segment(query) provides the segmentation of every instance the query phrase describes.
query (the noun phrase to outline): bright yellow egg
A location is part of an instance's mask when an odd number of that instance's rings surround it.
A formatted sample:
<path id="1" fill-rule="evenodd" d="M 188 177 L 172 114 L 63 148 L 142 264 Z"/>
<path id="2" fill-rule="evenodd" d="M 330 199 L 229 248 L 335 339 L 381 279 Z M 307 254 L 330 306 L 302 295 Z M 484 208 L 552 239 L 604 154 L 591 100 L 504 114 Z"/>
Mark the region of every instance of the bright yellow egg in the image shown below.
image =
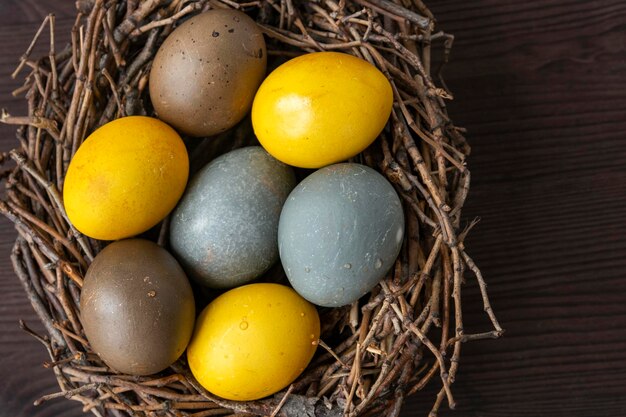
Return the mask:
<path id="1" fill-rule="evenodd" d="M 223 294 L 208 305 L 196 321 L 196 327 L 187 351 L 188 363 L 193 374 L 200 384 L 209 391 L 223 398 L 240 401 L 247 401 L 262 398 L 275 393 L 293 382 L 309 363 L 316 349 L 320 333 L 319 317 L 314 306 L 288 287 L 276 284 L 260 283 L 238 287 Z"/>
<path id="2" fill-rule="evenodd" d="M 148 230 L 164 218 L 175 206 L 184 191 L 189 173 L 189 160 L 183 141 L 174 129 L 157 119 L 141 116 L 129 116 L 112 121 L 100 127 L 85 140 L 72 159 L 68 168 L 63 191 L 64 204 L 69 220 L 82 233 L 93 238 L 105 240 L 115 240 L 133 236 Z"/>
<path id="3" fill-rule="evenodd" d="M 255 134 L 264 148 L 277 159 L 290 165 L 306 168 L 317 168 L 351 158 L 369 146 L 382 131 L 389 117 L 393 102 L 393 93 L 389 81 L 377 68 L 366 61 L 348 54 L 333 52 L 321 52 L 303 55 L 287 62 L 276 69 L 266 78 L 257 92 L 252 106 L 252 121 Z"/>

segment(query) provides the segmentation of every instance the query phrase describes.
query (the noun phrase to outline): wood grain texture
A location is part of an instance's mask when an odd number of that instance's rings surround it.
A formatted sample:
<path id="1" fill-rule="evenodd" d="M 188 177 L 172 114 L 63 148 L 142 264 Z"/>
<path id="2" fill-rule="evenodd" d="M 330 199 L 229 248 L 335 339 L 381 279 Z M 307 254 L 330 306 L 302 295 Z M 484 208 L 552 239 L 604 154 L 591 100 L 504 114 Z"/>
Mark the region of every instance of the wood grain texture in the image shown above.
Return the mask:
<path id="1" fill-rule="evenodd" d="M 529 416 L 620 417 L 626 414 L 626 126 L 626 4 L 621 0 L 587 1 L 559 0 L 439 0 L 429 2 L 443 29 L 456 35 L 455 45 L 444 75 L 456 98 L 448 107 L 456 123 L 468 128 L 473 151 L 469 164 L 474 181 L 465 213 L 467 220 L 479 215 L 482 221 L 470 235 L 467 246 L 489 282 L 493 305 L 507 333 L 502 340 L 474 342 L 464 346 L 460 373 L 453 387 L 458 404 L 457 411 L 442 411 L 442 416 Z M 11 226 L 5 220 L 0 223 L 0 417 L 80 416 L 80 406 L 65 400 L 56 400 L 35 408 L 31 404 L 38 396 L 57 390 L 52 374 L 39 366 L 46 358 L 42 348 L 18 329 L 17 319 L 37 322 L 10 267 L 8 256 L 14 235 Z M 59 30 L 68 30 L 73 20 L 72 2 L 0 0 L 0 106 L 19 114 L 21 102 L 10 97 L 10 91 L 18 86 L 8 76 L 46 12 L 55 11 Z M 488 329 L 476 283 L 469 276 L 464 291 L 467 332 Z M 409 399 L 402 416 L 427 416 L 437 386 Z M 12 129 L 0 127 L 0 150 L 12 147 Z"/>

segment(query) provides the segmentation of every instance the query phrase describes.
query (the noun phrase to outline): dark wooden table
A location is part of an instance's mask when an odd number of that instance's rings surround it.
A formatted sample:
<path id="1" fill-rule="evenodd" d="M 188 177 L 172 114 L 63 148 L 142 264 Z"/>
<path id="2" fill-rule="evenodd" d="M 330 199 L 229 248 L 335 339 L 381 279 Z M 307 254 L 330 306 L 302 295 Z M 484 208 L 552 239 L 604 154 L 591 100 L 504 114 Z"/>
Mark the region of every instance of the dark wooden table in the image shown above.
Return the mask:
<path id="1" fill-rule="evenodd" d="M 563 0 L 433 0 L 429 2 L 443 29 L 456 35 L 452 61 L 445 71 L 447 81 L 456 96 L 449 109 L 456 123 L 468 128 L 473 151 L 469 163 L 474 181 L 465 213 L 468 220 L 478 215 L 482 220 L 466 244 L 489 282 L 494 307 L 507 333 L 502 340 L 470 343 L 464 347 L 461 370 L 453 387 L 458 403 L 457 412 L 443 411 L 443 416 L 562 416 L 575 417 L 626 416 L 626 3 L 622 0 L 585 1 Z M 33 400 L 58 389 L 51 372 L 41 366 L 47 355 L 37 342 L 19 330 L 18 318 L 35 325 L 37 321 L 10 266 L 9 253 L 15 234 L 11 225 L 5 220 L 0 221 L 0 417 L 81 416 L 79 404 L 59 399 L 34 408 Z M 55 11 L 60 44 L 67 39 L 74 17 L 73 1 L 0 0 L 0 105 L 15 114 L 25 113 L 22 99 L 11 98 L 11 91 L 20 85 L 9 77 L 43 17 Z M 467 283 L 464 316 L 472 331 L 488 329 L 475 283 Z M 407 401 L 403 416 L 427 416 L 434 393 L 435 387 Z M 0 125 L 0 150 L 6 151 L 15 145 L 12 129 Z"/>

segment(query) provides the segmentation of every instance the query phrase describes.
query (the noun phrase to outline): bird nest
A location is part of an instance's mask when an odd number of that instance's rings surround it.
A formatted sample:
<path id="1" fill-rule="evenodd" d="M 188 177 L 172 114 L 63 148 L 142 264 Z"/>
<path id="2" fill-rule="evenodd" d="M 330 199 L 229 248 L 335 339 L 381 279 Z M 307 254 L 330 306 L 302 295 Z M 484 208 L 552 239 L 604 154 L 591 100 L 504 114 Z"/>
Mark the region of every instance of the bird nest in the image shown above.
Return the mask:
<path id="1" fill-rule="evenodd" d="M 432 383 L 439 389 L 430 411 L 434 416 L 442 404 L 455 405 L 451 388 L 458 370 L 462 343 L 478 339 L 500 337 L 502 330 L 491 309 L 482 275 L 466 251 L 464 240 L 470 227 L 462 227 L 461 211 L 470 187 L 470 173 L 465 164 L 470 149 L 460 128 L 453 126 L 444 103 L 452 98 L 441 77 L 430 75 L 433 51 L 441 64 L 446 63 L 453 37 L 436 29 L 433 15 L 420 0 L 317 0 L 313 1 L 149 0 L 79 0 L 70 44 L 61 50 L 54 49 L 54 15 L 47 16 L 13 76 L 28 68 L 24 84 L 16 93 L 25 93 L 29 115 L 17 118 L 3 111 L 2 122 L 17 125 L 18 147 L 2 158 L 16 164 L 5 171 L 6 195 L 0 209 L 16 226 L 18 236 L 12 251 L 13 267 L 47 333 L 41 336 L 21 324 L 47 348 L 51 360 L 45 364 L 56 376 L 61 392 L 44 396 L 38 402 L 62 396 L 83 403 L 83 409 L 97 415 L 166 416 L 398 416 L 404 399 Z M 143 377 L 120 374 L 108 368 L 92 350 L 83 332 L 79 303 L 83 277 L 92 259 L 106 244 L 81 235 L 69 222 L 60 196 L 68 164 L 84 138 L 102 124 L 125 115 L 153 115 L 147 87 L 152 60 L 164 39 L 183 21 L 210 8 L 237 8 L 251 15 L 266 36 L 270 61 L 314 51 L 340 51 L 361 57 L 378 67 L 391 82 L 395 101 L 388 124 L 373 145 L 354 159 L 380 171 L 394 186 L 403 201 L 406 221 L 405 239 L 399 258 L 384 280 L 358 302 L 344 308 L 320 309 L 322 330 L 318 352 L 302 375 L 288 388 L 267 399 L 247 402 L 226 401 L 207 392 L 196 382 L 183 358 L 158 375 Z M 478 334 L 464 333 L 462 289 L 465 275 L 477 281 L 492 329 Z M 253 141 L 242 126 L 216 138 L 185 140 L 191 149 L 192 168 L 200 163 L 198 155 L 216 155 Z M 49 55 L 31 60 L 32 47 L 49 28 L 51 38 Z M 166 220 L 148 235 L 166 247 Z"/>

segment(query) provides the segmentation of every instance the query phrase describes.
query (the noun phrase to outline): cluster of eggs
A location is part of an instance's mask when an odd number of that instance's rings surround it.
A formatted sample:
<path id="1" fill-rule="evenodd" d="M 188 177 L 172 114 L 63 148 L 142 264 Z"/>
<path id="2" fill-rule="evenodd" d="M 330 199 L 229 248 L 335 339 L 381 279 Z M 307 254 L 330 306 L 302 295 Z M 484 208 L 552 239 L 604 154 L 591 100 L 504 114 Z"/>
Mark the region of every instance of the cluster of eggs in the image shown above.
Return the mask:
<path id="1" fill-rule="evenodd" d="M 212 10 L 188 19 L 171 33 L 157 52 L 150 74 L 150 98 L 159 119 L 134 115 L 109 122 L 92 133 L 78 149 L 66 173 L 63 196 L 68 218 L 77 230 L 92 238 L 114 241 L 97 255 L 86 274 L 81 296 L 81 318 L 86 336 L 95 352 L 114 370 L 135 375 L 154 374 L 168 367 L 186 351 L 191 372 L 207 390 L 226 399 L 255 400 L 279 391 L 297 378 L 314 356 L 321 330 L 316 306 L 335 307 L 351 304 L 373 288 L 393 265 L 403 241 L 404 220 L 401 202 L 390 183 L 372 168 L 345 161 L 367 148 L 383 129 L 391 111 L 393 94 L 388 80 L 373 65 L 351 55 L 329 52 L 305 54 L 285 62 L 265 77 L 267 53 L 262 33 L 256 23 L 243 13 L 231 10 Z M 189 180 L 189 157 L 179 133 L 204 138 L 230 129 L 250 112 L 254 132 L 261 145 L 234 150 L 211 161 Z M 151 241 L 134 237 L 152 228 L 171 213 L 170 252 Z M 201 286 L 224 291 L 196 317 L 194 296 L 188 277 Z M 257 282 L 279 258 L 291 286 Z M 293 167 L 317 169 L 298 184 Z"/>

